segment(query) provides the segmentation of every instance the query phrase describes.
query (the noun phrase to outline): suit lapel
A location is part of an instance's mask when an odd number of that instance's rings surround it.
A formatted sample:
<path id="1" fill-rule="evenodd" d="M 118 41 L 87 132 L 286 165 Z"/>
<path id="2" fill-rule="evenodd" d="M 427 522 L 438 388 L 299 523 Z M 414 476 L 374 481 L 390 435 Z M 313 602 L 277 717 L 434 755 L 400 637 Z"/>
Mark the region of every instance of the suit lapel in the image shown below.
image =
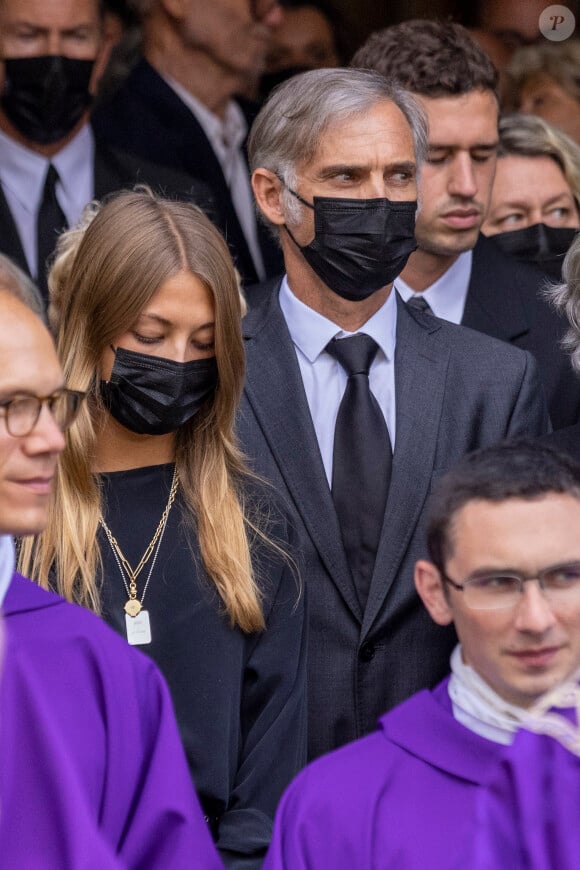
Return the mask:
<path id="1" fill-rule="evenodd" d="M 31 275 L 29 268 L 15 222 L 5 197 L 3 189 L 0 184 L 0 227 L 1 237 L 0 248 L 4 254 L 11 258 L 27 275 Z"/>
<path id="2" fill-rule="evenodd" d="M 247 360 L 246 395 L 303 522 L 323 562 L 346 603 L 357 618 L 362 620 L 362 613 L 342 543 L 338 521 L 325 473 L 294 347 L 278 302 L 278 282 L 269 282 L 270 292 L 260 305 L 252 309 L 244 324 Z"/>
<path id="3" fill-rule="evenodd" d="M 362 635 L 366 634 L 374 622 L 397 575 L 415 529 L 428 492 L 435 461 L 440 417 L 442 411 L 449 351 L 438 339 L 439 321 L 421 313 L 411 314 L 398 296 L 397 335 L 395 358 L 396 434 L 392 474 L 381 537 L 363 623 Z M 393 595 L 407 597 L 409 589 L 393 590 Z"/>
<path id="4" fill-rule="evenodd" d="M 510 342 L 529 331 L 530 326 L 517 279 L 509 286 L 510 271 L 515 277 L 518 267 L 517 262 L 508 260 L 506 265 L 506 255 L 491 241 L 481 234 L 473 251 L 472 268 L 464 313 L 461 324 L 502 340 Z M 536 286 L 529 288 L 530 293 L 536 293 Z"/>

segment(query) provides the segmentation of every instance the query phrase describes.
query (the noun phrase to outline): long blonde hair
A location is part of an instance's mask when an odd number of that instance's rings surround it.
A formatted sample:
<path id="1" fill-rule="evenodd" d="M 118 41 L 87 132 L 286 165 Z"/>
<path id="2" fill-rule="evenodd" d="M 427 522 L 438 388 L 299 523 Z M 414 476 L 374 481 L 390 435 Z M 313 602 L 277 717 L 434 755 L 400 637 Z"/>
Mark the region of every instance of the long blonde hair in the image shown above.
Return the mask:
<path id="1" fill-rule="evenodd" d="M 196 528 L 205 569 L 220 595 L 232 625 L 249 632 L 264 628 L 260 591 L 251 565 L 249 535 L 256 529 L 245 512 L 241 484 L 248 473 L 233 432 L 235 414 L 243 386 L 244 355 L 241 331 L 241 304 L 232 261 L 224 240 L 206 217 L 193 205 L 161 199 L 144 190 L 120 193 L 97 209 L 94 205 L 80 227 L 63 236 L 51 277 L 51 321 L 56 335 L 57 347 L 68 387 L 88 391 L 88 401 L 67 435 L 67 444 L 59 466 L 48 526 L 43 534 L 22 543 L 21 569 L 46 588 L 54 576 L 58 592 L 68 599 L 100 611 L 100 597 L 97 578 L 102 567 L 96 538 L 101 507 L 100 489 L 93 471 L 97 440 L 96 421 L 102 408 L 98 391 L 98 370 L 104 349 L 135 323 L 141 311 L 165 280 L 180 271 L 189 271 L 211 289 L 215 310 L 215 351 L 219 375 L 217 393 L 176 435 L 176 467 L 192 525 Z"/>

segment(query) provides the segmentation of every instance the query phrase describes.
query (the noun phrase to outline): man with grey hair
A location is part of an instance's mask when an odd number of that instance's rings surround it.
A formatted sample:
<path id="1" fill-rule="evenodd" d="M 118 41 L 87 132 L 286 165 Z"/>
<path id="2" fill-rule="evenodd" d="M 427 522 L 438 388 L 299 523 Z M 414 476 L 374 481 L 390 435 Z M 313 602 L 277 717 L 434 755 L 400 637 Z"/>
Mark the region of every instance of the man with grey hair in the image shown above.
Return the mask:
<path id="1" fill-rule="evenodd" d="M 272 33 L 282 19 L 282 10 L 277 0 L 186 0 L 176 3 L 171 0 L 142 0 L 139 11 L 142 17 L 142 58 L 113 97 L 94 114 L 93 123 L 98 134 L 110 144 L 155 162 L 187 173 L 210 187 L 225 222 L 221 226 L 239 271 L 246 282 L 255 282 L 280 273 L 282 266 L 278 250 L 263 227 L 257 223 L 253 204 L 245 146 L 248 130 L 257 110 L 256 106 L 237 97 L 246 90 L 248 78 L 257 76 L 262 72 Z"/>
<path id="2" fill-rule="evenodd" d="M 272 95 L 257 118 L 249 142 L 254 191 L 261 213 L 279 235 L 286 267 L 285 279 L 261 285 L 249 293 L 250 311 L 245 320 L 247 380 L 239 421 L 240 442 L 258 471 L 284 493 L 294 512 L 310 606 L 309 688 L 309 753 L 312 758 L 372 730 L 380 713 L 443 676 L 454 641 L 453 631 L 430 624 L 413 589 L 413 565 L 424 552 L 424 507 L 432 479 L 470 449 L 496 442 L 509 435 L 542 433 L 549 424 L 536 366 L 529 354 L 407 308 L 393 291 L 393 282 L 413 250 L 418 168 L 426 137 L 424 116 L 411 95 L 375 72 L 337 69 L 308 72 L 287 82 Z"/>

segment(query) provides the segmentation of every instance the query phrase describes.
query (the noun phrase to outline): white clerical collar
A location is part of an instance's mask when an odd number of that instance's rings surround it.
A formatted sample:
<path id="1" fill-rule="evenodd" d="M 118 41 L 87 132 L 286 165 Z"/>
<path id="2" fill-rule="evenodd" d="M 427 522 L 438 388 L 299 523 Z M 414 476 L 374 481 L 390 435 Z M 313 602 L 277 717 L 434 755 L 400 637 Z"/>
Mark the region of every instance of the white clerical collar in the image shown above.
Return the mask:
<path id="1" fill-rule="evenodd" d="M 0 606 L 2 605 L 13 575 L 15 567 L 15 554 L 13 541 L 11 536 L 7 535 L 0 535 Z"/>
<path id="2" fill-rule="evenodd" d="M 293 342 L 312 364 L 333 338 L 344 338 L 354 334 L 343 330 L 335 323 L 305 304 L 294 295 L 285 276 L 282 281 L 279 296 L 280 305 Z M 388 360 L 392 359 L 395 353 L 397 313 L 396 293 L 392 290 L 385 302 L 373 316 L 357 330 L 373 338 Z"/>
<path id="3" fill-rule="evenodd" d="M 457 324 L 461 323 L 465 306 L 472 269 L 472 251 L 470 250 L 459 255 L 455 261 L 445 273 L 424 291 L 418 294 L 399 276 L 396 280 L 394 285 L 406 303 L 412 296 L 419 295 L 427 301 L 435 316 Z"/>
<path id="4" fill-rule="evenodd" d="M 508 745 L 512 743 L 517 730 L 528 725 L 530 718 L 529 710 L 511 704 L 499 696 L 477 672 L 463 661 L 460 644 L 452 652 L 450 663 L 452 673 L 448 686 L 448 690 L 452 705 L 454 718 L 470 730 L 494 742 Z"/>

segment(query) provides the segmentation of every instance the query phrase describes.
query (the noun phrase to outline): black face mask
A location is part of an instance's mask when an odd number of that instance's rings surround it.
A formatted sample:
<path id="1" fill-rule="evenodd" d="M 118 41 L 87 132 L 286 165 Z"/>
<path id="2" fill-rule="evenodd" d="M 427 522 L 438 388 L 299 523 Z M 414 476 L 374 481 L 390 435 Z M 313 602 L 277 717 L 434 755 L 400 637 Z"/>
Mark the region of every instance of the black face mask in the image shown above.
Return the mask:
<path id="1" fill-rule="evenodd" d="M 497 234 L 491 237 L 496 244 L 506 253 L 513 256 L 520 261 L 534 264 L 554 280 L 558 281 L 562 279 L 561 271 L 564 258 L 579 229 L 574 228 L 551 227 L 541 223 L 521 229 Z"/>
<path id="2" fill-rule="evenodd" d="M 89 85 L 94 64 L 94 60 L 81 60 L 55 55 L 4 59 L 5 75 L 5 85 L 0 101 L 6 116 L 21 134 L 30 141 L 40 145 L 51 144 L 67 137 L 92 102 Z"/>
<path id="3" fill-rule="evenodd" d="M 214 394 L 218 381 L 218 371 L 215 357 L 181 363 L 117 347 L 110 381 L 101 381 L 100 386 L 104 404 L 115 419 L 129 430 L 139 434 L 159 435 L 174 432 L 195 416 L 205 401 Z"/>
<path id="4" fill-rule="evenodd" d="M 386 198 L 360 199 L 321 197 L 314 197 L 314 206 L 307 202 L 291 189 L 292 194 L 315 212 L 315 239 L 306 246 L 299 246 L 290 230 L 286 227 L 288 233 L 312 269 L 329 288 L 343 298 L 353 301 L 363 300 L 394 280 L 403 269 L 410 255 L 417 247 L 414 235 L 417 201 L 393 202 Z"/>

